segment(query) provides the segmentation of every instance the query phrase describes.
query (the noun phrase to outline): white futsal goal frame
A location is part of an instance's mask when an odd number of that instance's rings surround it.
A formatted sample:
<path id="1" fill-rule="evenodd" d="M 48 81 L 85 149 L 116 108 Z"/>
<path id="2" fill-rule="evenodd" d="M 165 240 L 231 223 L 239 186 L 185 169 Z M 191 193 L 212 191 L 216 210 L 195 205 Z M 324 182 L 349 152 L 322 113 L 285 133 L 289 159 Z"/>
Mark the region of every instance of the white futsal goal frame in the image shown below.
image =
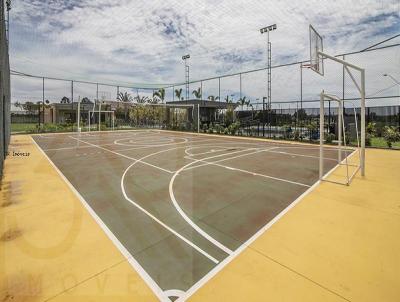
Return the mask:
<path id="1" fill-rule="evenodd" d="M 359 169 L 362 176 L 365 176 L 365 106 L 365 69 L 325 53 L 323 50 L 323 40 L 321 34 L 320 36 L 311 24 L 309 27 L 310 41 L 310 64 L 312 70 L 323 76 L 324 74 L 324 60 L 329 59 L 342 65 L 360 94 L 360 98 L 361 132 L 361 141 L 358 145 L 359 154 L 360 158 L 359 163 L 356 167 L 355 171 L 350 176 L 348 171 L 349 163 L 346 155 L 345 162 L 347 173 L 347 180 L 345 184 L 349 185 L 352 179 Z M 325 100 L 332 100 L 338 102 L 338 128 L 339 158 L 339 164 L 343 164 L 341 160 L 342 144 L 343 136 L 345 141 L 345 137 L 343 113 L 343 108 L 344 100 L 330 94 L 325 93 L 323 89 L 320 95 L 320 156 L 319 160 L 320 180 L 325 180 L 323 171 L 324 171 L 324 109 Z M 356 79 L 352 72 L 359 72 L 360 76 L 359 83 Z M 359 141 L 358 134 L 358 126 L 356 121 L 357 142 Z"/>

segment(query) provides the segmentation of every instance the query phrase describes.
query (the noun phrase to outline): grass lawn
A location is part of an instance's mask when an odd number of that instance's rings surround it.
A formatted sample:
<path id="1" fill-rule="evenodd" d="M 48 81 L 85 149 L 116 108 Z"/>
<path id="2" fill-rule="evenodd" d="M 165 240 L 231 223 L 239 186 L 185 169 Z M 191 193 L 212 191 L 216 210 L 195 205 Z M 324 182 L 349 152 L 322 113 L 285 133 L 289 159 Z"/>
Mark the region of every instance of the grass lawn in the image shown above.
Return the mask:
<path id="1" fill-rule="evenodd" d="M 35 130 L 36 128 L 37 123 L 12 123 L 11 126 L 11 131 L 12 133 L 17 132 L 30 132 Z"/>
<path id="2" fill-rule="evenodd" d="M 384 138 L 380 137 L 375 137 L 371 138 L 371 146 L 374 147 L 388 148 L 387 144 Z M 400 148 L 400 141 L 392 143 L 392 148 Z"/>

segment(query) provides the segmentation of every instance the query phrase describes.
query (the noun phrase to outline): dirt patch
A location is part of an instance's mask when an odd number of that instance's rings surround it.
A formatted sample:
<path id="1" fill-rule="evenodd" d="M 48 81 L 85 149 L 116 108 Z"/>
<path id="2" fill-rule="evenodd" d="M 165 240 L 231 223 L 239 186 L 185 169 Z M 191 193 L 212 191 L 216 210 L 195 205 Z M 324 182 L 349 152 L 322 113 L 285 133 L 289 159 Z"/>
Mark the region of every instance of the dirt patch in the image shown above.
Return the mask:
<path id="1" fill-rule="evenodd" d="M 0 237 L 0 241 L 9 241 L 13 240 L 18 237 L 21 236 L 22 232 L 20 229 L 12 229 L 7 231 Z"/>
<path id="2" fill-rule="evenodd" d="M 10 201 L 6 201 L 2 203 L 1 206 L 2 207 L 7 207 L 12 205 L 13 203 Z"/>

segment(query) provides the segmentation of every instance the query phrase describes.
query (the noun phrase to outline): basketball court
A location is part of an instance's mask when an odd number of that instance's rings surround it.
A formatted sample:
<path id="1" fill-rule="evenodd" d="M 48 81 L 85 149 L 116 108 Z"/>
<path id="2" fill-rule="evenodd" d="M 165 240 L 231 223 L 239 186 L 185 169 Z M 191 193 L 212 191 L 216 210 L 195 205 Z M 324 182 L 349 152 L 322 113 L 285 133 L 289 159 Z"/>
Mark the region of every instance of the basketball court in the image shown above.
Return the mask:
<path id="1" fill-rule="evenodd" d="M 284 214 L 304 195 L 312 189 L 319 179 L 319 147 L 310 145 L 267 142 L 159 131 L 138 131 L 105 132 L 81 134 L 34 135 L 33 139 L 79 196 L 82 202 L 89 206 L 101 227 L 110 231 L 111 238 L 125 255 L 134 259 L 133 266 L 160 296 L 174 295 L 181 297 L 200 280 L 221 269 L 228 260 L 235 257 L 238 253 Z M 336 148 L 325 148 L 324 175 L 338 165 L 338 152 Z M 342 157 L 346 158 L 354 150 L 342 150 Z"/>

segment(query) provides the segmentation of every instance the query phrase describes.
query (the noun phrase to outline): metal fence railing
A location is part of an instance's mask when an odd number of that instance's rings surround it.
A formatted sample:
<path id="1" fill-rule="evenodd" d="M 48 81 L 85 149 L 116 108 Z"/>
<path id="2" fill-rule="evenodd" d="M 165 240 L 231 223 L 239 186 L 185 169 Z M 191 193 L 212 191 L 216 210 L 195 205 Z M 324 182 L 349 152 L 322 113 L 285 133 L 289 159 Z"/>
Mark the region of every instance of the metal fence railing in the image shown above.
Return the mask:
<path id="1" fill-rule="evenodd" d="M 0 118 L 1 116 L 0 123 L 0 177 L 1 177 L 3 169 L 4 160 L 7 154 L 8 147 L 10 139 L 10 110 L 11 106 L 10 99 L 10 71 L 8 51 L 8 43 L 6 35 L 5 8 L 4 3 L 2 0 L 0 2 Z"/>

